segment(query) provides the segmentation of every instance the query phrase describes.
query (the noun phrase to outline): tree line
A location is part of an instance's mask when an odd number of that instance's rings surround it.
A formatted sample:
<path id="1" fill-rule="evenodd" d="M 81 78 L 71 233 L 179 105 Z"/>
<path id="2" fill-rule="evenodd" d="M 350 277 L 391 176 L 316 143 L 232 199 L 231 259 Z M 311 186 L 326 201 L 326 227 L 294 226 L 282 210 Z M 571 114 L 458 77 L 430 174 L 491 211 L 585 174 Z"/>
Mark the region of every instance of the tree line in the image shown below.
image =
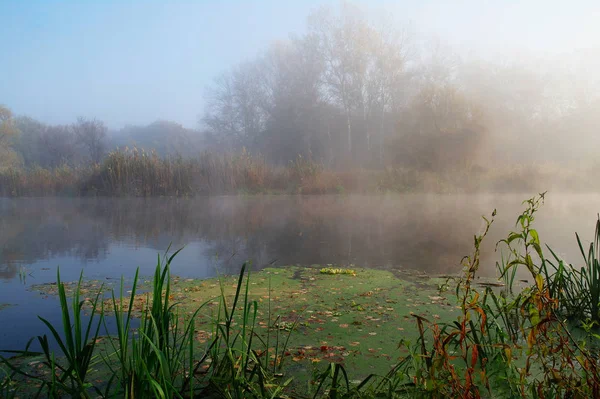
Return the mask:
<path id="1" fill-rule="evenodd" d="M 145 126 L 127 126 L 117 131 L 110 131 L 104 122 L 94 118 L 78 118 L 73 124 L 59 125 L 49 125 L 26 116 L 14 116 L 8 107 L 0 105 L 0 150 L 2 157 L 0 168 L 27 168 L 39 167 L 52 169 L 63 166 L 75 167 L 101 163 L 109 152 L 116 149 L 137 148 L 156 152 L 159 156 L 178 155 L 190 157 L 198 154 L 202 147 L 200 134 L 177 123 L 168 121 L 157 121 Z"/>
<path id="2" fill-rule="evenodd" d="M 338 8 L 319 8 L 307 18 L 306 34 L 275 42 L 253 59 L 236 65 L 217 77 L 207 90 L 197 129 L 188 129 L 175 122 L 158 121 L 146 126 L 128 126 L 111 133 L 101 120 L 81 118 L 69 125 L 48 125 L 24 116 L 14 117 L 7 107 L 0 108 L 0 149 L 3 167 L 12 166 L 55 168 L 62 165 L 74 166 L 101 162 L 110 149 L 136 146 L 165 155 L 197 156 L 201 151 L 238 153 L 244 151 L 263 157 L 272 164 L 287 165 L 299 156 L 332 169 L 397 167 L 435 172 L 495 167 L 506 162 L 523 164 L 544 161 L 573 163 L 595 158 L 593 149 L 600 141 L 596 132 L 600 117 L 596 110 L 600 104 L 600 57 L 597 51 L 576 52 L 558 57 L 489 60 L 461 56 L 438 40 L 425 40 L 406 28 L 379 21 L 374 22 L 358 7 L 345 3 Z"/>
<path id="3" fill-rule="evenodd" d="M 526 58 L 488 60 L 461 56 L 437 40 L 425 40 L 411 33 L 410 29 L 370 21 L 362 9 L 344 3 L 339 9 L 322 8 L 308 16 L 306 34 L 275 43 L 253 60 L 239 64 L 217 78 L 208 91 L 206 108 L 202 121 L 209 142 L 216 149 L 235 150 L 244 147 L 266 155 L 273 162 L 285 164 L 299 154 L 316 160 L 330 167 L 348 167 L 378 168 L 395 165 L 435 171 L 489 164 L 493 160 L 500 162 L 534 160 L 570 161 L 593 155 L 588 149 L 591 142 L 596 142 L 595 127 L 600 120 L 594 110 L 600 104 L 598 67 L 600 58 L 598 52 L 590 51 L 540 59 Z M 571 155 L 563 151 L 568 141 Z"/>

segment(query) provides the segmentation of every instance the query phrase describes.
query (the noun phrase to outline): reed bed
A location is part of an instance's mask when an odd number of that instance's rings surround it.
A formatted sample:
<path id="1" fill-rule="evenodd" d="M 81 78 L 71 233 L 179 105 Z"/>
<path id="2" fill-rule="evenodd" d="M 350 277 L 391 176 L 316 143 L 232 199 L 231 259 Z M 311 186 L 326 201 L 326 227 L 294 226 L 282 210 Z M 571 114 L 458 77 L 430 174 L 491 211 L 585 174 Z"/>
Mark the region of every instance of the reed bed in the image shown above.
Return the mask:
<path id="1" fill-rule="evenodd" d="M 158 156 L 156 152 L 126 148 L 109 153 L 100 164 L 77 167 L 63 166 L 52 169 L 36 167 L 28 170 L 16 168 L 0 170 L 0 196 L 9 197 L 36 196 L 134 196 L 138 197 L 276 193 L 297 194 L 316 194 L 408 192 L 447 193 L 498 192 L 532 193 L 540 191 L 544 187 L 549 187 L 554 191 L 581 192 L 596 192 L 596 187 L 590 184 L 598 168 L 582 168 L 568 169 L 552 164 L 513 165 L 501 168 L 484 168 L 475 166 L 436 171 L 391 166 L 383 169 L 357 169 L 339 170 L 329 169 L 319 162 L 299 156 L 284 166 L 271 165 L 261 156 L 252 155 L 245 151 L 235 154 L 218 154 L 206 152 L 192 158 Z"/>

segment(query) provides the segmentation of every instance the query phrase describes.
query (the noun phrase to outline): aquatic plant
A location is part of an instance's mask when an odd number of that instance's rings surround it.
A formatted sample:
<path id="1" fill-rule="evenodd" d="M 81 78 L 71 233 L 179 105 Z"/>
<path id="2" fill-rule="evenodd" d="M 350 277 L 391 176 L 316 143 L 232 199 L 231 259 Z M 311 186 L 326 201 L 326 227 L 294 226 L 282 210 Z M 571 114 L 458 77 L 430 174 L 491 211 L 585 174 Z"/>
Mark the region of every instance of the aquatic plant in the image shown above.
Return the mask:
<path id="1" fill-rule="evenodd" d="M 571 192 L 576 188 L 580 191 L 593 191 L 587 183 L 594 175 L 592 170 L 571 170 L 555 165 L 535 165 L 525 164 L 495 169 L 469 168 L 435 172 L 414 167 L 389 166 L 376 169 L 365 169 L 357 168 L 343 171 L 328 168 L 318 160 L 307 157 L 298 156 L 284 166 L 269 164 L 263 156 L 251 154 L 244 149 L 236 153 L 218 154 L 206 152 L 187 158 L 176 156 L 161 157 L 154 151 L 128 147 L 112 151 L 98 164 L 79 166 L 63 165 L 49 169 L 36 166 L 27 169 L 12 167 L 0 170 L 0 196 L 10 197 L 63 195 L 68 196 L 184 196 L 218 194 L 248 194 L 277 192 L 300 194 L 317 194 L 395 192 L 428 192 L 445 193 L 468 192 L 528 192 L 539 189 L 551 182 L 558 188 L 563 188 Z"/>
<path id="2" fill-rule="evenodd" d="M 544 193 L 525 201 L 526 208 L 517 220 L 518 230 L 510 233 L 501 243 L 505 245 L 508 255 L 504 260 L 502 273 L 504 277 L 514 268 L 523 267 L 531 274 L 533 284 L 515 293 L 510 290 L 499 295 L 489 286 L 481 293 L 472 284 L 478 270 L 480 245 L 494 219 L 486 220 L 486 228 L 482 234 L 475 236 L 475 250 L 473 255 L 465 259 L 464 276 L 457 285 L 456 294 L 462 312 L 457 321 L 446 323 L 431 322 L 415 315 L 421 337 L 415 345 L 405 344 L 411 351 L 390 377 L 402 381 L 402 391 L 414 395 L 426 394 L 435 396 L 477 398 L 482 396 L 499 397 L 597 397 L 600 393 L 600 375 L 596 357 L 584 342 L 592 343 L 596 339 L 593 333 L 582 340 L 574 338 L 573 330 L 576 326 L 569 324 L 560 316 L 561 302 L 581 291 L 573 291 L 565 296 L 565 291 L 572 287 L 564 284 L 563 272 L 548 274 L 539 235 L 533 227 L 536 212 L 544 199 Z M 594 257 L 592 250 L 586 260 Z M 511 283 L 515 278 L 509 277 L 506 281 Z"/>
<path id="3" fill-rule="evenodd" d="M 48 397 L 61 397 L 66 394 L 73 397 L 91 397 L 92 393 L 101 397 L 148 397 L 173 398 L 214 396 L 233 397 L 278 397 L 292 380 L 275 383 L 274 374 L 281 369 L 291 333 L 298 321 L 293 323 L 286 337 L 276 327 L 278 318 L 273 322 L 275 359 L 270 366 L 270 346 L 271 328 L 265 341 L 254 332 L 258 303 L 249 299 L 249 276 L 246 263 L 242 266 L 233 303 L 228 303 L 224 290 L 218 300 L 218 311 L 212 322 L 213 332 L 211 340 L 202 348 L 198 348 L 196 321 L 198 313 L 209 301 L 200 305 L 190 314 L 181 314 L 176 303 L 171 303 L 171 287 L 170 264 L 178 252 L 158 259 L 150 291 L 146 295 L 137 330 L 133 328 L 136 319 L 134 302 L 139 285 L 139 270 L 134 276 L 130 297 L 125 298 L 123 278 L 118 297 L 113 290 L 107 309 L 100 300 L 101 286 L 95 297 L 89 300 L 81 300 L 82 275 L 75 289 L 71 303 L 72 316 L 67 302 L 65 287 L 57 271 L 57 284 L 63 319 L 62 334 L 46 319 L 39 317 L 50 330 L 61 351 L 58 357 L 52 350 L 46 335 L 37 338 L 42 348 L 42 353 L 29 351 L 29 344 L 24 351 L 5 351 L 23 356 L 43 355 L 46 372 L 39 374 L 19 366 L 2 356 L 0 360 L 12 370 L 10 375 L 0 375 L 0 392 L 12 393 L 16 383 L 12 379 L 16 375 L 37 381 L 41 384 L 34 396 L 39 397 L 45 388 Z M 101 324 L 109 333 L 108 313 L 112 313 L 116 332 L 115 337 L 107 339 L 104 349 L 113 349 L 106 354 L 95 353 Z M 86 378 L 93 366 L 101 364 L 106 366 L 105 380 L 98 386 Z M 87 324 L 81 319 L 85 305 L 90 312 Z M 239 303 L 243 303 L 242 313 L 238 315 Z"/>
<path id="4" fill-rule="evenodd" d="M 46 326 L 50 330 L 51 336 L 60 349 L 62 355 L 57 359 L 56 355 L 50 348 L 50 340 L 46 334 L 36 337 L 42 351 L 43 359 L 42 364 L 46 366 L 51 377 L 49 380 L 30 374 L 15 366 L 4 357 L 0 357 L 1 361 L 13 370 L 13 375 L 20 375 L 42 382 L 36 396 L 39 396 L 43 389 L 47 390 L 48 397 L 59 397 L 65 393 L 74 397 L 91 398 L 90 391 L 94 386 L 86 379 L 95 357 L 94 351 L 98 341 L 100 327 L 102 323 L 103 313 L 100 299 L 101 287 L 95 297 L 82 300 L 80 292 L 83 276 L 82 272 L 69 306 L 64 285 L 60 280 L 60 267 L 57 271 L 57 283 L 62 319 L 62 328 L 59 334 L 59 329 L 43 317 L 37 316 Z M 33 338 L 23 351 L 2 351 L 15 353 L 23 357 L 41 354 L 28 350 Z M 91 312 L 84 323 L 84 306 L 86 302 L 90 302 Z M 95 322 L 96 318 L 100 319 Z"/>
<path id="5" fill-rule="evenodd" d="M 320 273 L 323 274 L 333 274 L 331 275 L 338 274 L 346 274 L 356 276 L 356 271 L 353 269 L 347 269 L 339 268 L 328 267 L 320 269 Z"/>

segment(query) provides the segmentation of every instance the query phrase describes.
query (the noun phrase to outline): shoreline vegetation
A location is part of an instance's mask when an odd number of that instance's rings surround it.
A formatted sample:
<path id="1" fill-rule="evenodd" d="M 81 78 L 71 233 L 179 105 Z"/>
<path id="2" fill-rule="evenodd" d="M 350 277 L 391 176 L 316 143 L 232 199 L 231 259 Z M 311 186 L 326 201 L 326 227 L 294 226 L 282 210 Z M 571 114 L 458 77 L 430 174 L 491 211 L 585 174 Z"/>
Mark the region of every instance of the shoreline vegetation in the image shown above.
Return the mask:
<path id="1" fill-rule="evenodd" d="M 428 278 L 358 268 L 353 265 L 273 268 L 253 273 L 245 263 L 238 276 L 201 281 L 170 276 L 170 266 L 179 251 L 158 260 L 152 281 L 142 281 L 137 272 L 131 285 L 122 280 L 120 289 L 112 289 L 104 296 L 101 287 L 91 287 L 83 282 L 63 284 L 58 270 L 56 289 L 63 318 L 62 326 L 51 324 L 41 317 L 49 332 L 34 339 L 42 351 L 36 353 L 31 345 L 11 358 L 0 358 L 0 397 L 12 398 L 33 396 L 66 397 L 262 398 L 489 397 L 598 397 L 600 393 L 600 363 L 598 359 L 600 310 L 600 218 L 597 223 L 594 241 L 587 246 L 576 236 L 584 262 L 581 267 L 566 263 L 542 242 L 534 227 L 535 215 L 544 200 L 544 193 L 524 202 L 525 209 L 517 218 L 515 229 L 497 244 L 502 256 L 497 265 L 499 283 L 479 280 L 480 247 L 497 213 L 485 219 L 485 230 L 474 236 L 474 251 L 462 260 L 462 273 L 453 278 Z M 519 268 L 529 275 L 523 287 L 515 280 Z M 108 322 L 117 331 L 108 336 L 99 332 L 109 331 Z M 59 350 L 52 352 L 50 342 L 54 341 Z"/>
<path id="2" fill-rule="evenodd" d="M 390 167 L 383 169 L 331 169 L 318 162 L 299 156 L 285 166 L 273 166 L 262 157 L 243 151 L 238 153 L 220 154 L 205 152 L 194 158 L 172 157 L 161 157 L 155 152 L 127 148 L 109 153 L 100 163 L 77 167 L 65 165 L 52 168 L 7 168 L 0 170 L 0 197 L 79 196 L 129 196 L 134 197 L 268 194 L 332 194 L 355 193 L 365 194 L 388 193 L 468 193 L 481 192 L 504 193 L 521 193 L 540 192 L 542 187 L 550 187 L 555 191 L 582 192 L 594 192 L 595 188 L 588 183 L 596 171 L 595 167 L 573 169 L 551 164 L 514 165 L 501 168 L 484 168 L 479 166 L 451 168 L 436 172 L 404 167 Z"/>

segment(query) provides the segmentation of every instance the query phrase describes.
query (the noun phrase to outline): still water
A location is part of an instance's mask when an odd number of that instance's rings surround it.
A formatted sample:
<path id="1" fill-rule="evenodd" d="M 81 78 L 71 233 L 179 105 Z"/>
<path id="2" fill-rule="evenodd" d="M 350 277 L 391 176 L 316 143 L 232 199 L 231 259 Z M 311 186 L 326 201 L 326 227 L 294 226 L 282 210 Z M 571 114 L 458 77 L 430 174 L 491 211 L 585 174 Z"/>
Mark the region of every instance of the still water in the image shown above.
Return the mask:
<path id="1" fill-rule="evenodd" d="M 185 247 L 173 263 L 172 273 L 180 276 L 205 278 L 228 273 L 237 273 L 242 263 L 248 260 L 258 269 L 272 263 L 279 266 L 291 264 L 310 265 L 317 264 L 394 269 L 410 269 L 433 274 L 448 274 L 460 271 L 460 259 L 472 251 L 473 235 L 483 227 L 482 215 L 489 216 L 495 207 L 499 213 L 483 248 L 482 274 L 493 276 L 499 255 L 495 250 L 495 243 L 513 227 L 522 206 L 523 195 L 416 195 L 350 196 L 298 196 L 216 197 L 189 199 L 164 198 L 142 199 L 0 199 L 0 304 L 12 304 L 0 311 L 0 349 L 22 349 L 29 337 L 46 332 L 36 315 L 59 321 L 57 301 L 31 289 L 32 285 L 56 281 L 56 270 L 59 265 L 63 281 L 76 280 L 82 270 L 86 279 L 112 280 L 122 277 L 131 278 L 138 266 L 142 275 L 150 275 L 155 267 L 157 254 L 171 248 Z M 580 256 L 575 239 L 576 230 L 587 243 L 591 239 L 600 205 L 600 195 L 567 195 L 550 193 L 536 220 L 541 239 L 569 262 L 580 263 Z"/>

